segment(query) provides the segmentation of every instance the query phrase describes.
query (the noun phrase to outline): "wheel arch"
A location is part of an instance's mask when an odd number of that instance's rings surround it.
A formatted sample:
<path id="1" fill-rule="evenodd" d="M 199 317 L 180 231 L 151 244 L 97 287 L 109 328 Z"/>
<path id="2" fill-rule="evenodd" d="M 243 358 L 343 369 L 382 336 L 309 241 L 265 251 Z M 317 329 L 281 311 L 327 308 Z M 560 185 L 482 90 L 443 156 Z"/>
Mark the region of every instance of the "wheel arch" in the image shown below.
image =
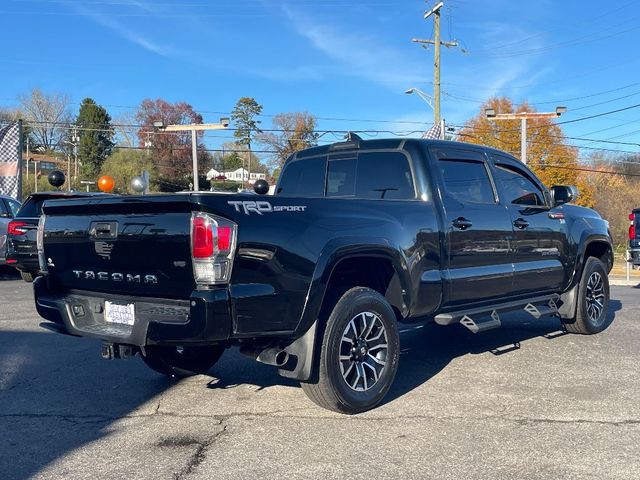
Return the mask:
<path id="1" fill-rule="evenodd" d="M 343 293 L 353 287 L 368 287 L 384 296 L 391 306 L 398 321 L 408 315 L 410 302 L 410 281 L 406 261 L 400 249 L 395 249 L 385 240 L 359 239 L 351 238 L 333 242 L 325 248 L 317 263 L 303 312 L 298 325 L 296 339 L 284 349 L 298 358 L 296 367 L 291 371 L 279 369 L 280 375 L 308 382 L 312 376 L 313 368 L 318 352 L 318 341 L 324 330 L 324 324 L 332 308 Z"/>

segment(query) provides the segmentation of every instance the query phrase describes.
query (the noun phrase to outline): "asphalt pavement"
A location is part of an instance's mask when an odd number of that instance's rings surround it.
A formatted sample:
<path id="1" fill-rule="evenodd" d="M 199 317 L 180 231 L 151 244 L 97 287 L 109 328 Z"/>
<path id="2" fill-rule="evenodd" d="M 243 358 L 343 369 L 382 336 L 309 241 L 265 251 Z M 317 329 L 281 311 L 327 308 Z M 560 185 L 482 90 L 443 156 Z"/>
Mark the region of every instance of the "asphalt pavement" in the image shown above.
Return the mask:
<path id="1" fill-rule="evenodd" d="M 30 287 L 15 276 L 0 276 L 0 479 L 228 479 L 278 478 L 305 479 L 347 478 L 352 479 L 422 478 L 443 479 L 630 479 L 640 478 L 640 287 L 612 286 L 609 329 L 596 336 L 564 335 L 556 318 L 535 320 L 518 312 L 505 317 L 504 328 L 474 335 L 460 327 L 403 328 L 401 361 L 396 381 L 385 404 L 370 412 L 352 417 L 326 412 L 310 402 L 296 383 L 278 377 L 272 368 L 254 362 L 229 349 L 208 374 L 173 383 L 146 368 L 139 358 L 126 361 L 104 361 L 99 356 L 99 342 L 53 334 L 39 327 Z"/>

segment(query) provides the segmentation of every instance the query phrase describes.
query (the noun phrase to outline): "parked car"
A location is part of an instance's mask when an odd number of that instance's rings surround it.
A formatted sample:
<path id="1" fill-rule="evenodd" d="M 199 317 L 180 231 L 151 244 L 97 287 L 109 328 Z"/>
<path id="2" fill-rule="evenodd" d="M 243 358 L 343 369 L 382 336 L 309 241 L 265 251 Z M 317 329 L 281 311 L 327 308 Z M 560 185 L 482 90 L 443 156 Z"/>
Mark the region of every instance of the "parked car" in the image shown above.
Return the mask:
<path id="1" fill-rule="evenodd" d="M 7 262 L 18 269 L 24 281 L 31 282 L 38 274 L 39 269 L 36 242 L 36 232 L 42 205 L 46 199 L 64 199 L 103 195 L 103 193 L 55 191 L 33 193 L 27 198 L 8 224 Z"/>
<path id="2" fill-rule="evenodd" d="M 640 230 L 638 230 L 640 218 L 640 207 L 632 211 L 629 215 L 630 224 L 629 228 L 628 257 L 629 260 L 635 268 L 640 268 Z"/>
<path id="3" fill-rule="evenodd" d="M 197 193 L 46 201 L 38 229 L 38 248 L 43 275 L 34 282 L 36 307 L 47 328 L 66 334 L 102 339 L 103 358 L 127 358 L 138 353 L 149 367 L 165 375 L 178 377 L 207 372 L 230 345 L 260 362 L 274 366 L 282 376 L 299 380 L 310 399 L 326 409 L 356 414 L 374 407 L 383 400 L 395 377 L 400 353 L 399 323 L 461 324 L 474 333 L 500 327 L 503 312 L 521 309 L 535 320 L 545 315 L 558 315 L 569 332 L 592 335 L 608 327 L 609 275 L 614 256 L 607 223 L 593 210 L 569 204 L 578 195 L 574 187 L 557 186 L 547 189 L 527 167 L 507 153 L 476 145 L 432 140 L 396 139 L 367 141 L 355 140 L 301 150 L 286 160 L 274 196 Z"/>
<path id="4" fill-rule="evenodd" d="M 0 266 L 7 264 L 7 250 L 8 226 L 10 222 L 14 217 L 20 207 L 20 202 L 11 197 L 5 196 L 0 196 Z"/>

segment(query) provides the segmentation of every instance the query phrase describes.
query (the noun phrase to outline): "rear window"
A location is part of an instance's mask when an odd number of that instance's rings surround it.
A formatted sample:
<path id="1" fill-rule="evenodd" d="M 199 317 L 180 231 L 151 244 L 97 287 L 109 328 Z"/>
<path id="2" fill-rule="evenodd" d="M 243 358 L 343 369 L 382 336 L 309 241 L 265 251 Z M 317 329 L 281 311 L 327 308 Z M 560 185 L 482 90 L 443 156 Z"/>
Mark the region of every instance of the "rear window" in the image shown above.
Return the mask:
<path id="1" fill-rule="evenodd" d="M 359 155 L 356 182 L 356 194 L 357 198 L 378 199 L 415 199 L 415 191 L 411 172 L 408 160 L 404 154 L 397 152 L 375 152 L 373 153 L 363 153 Z"/>
<path id="2" fill-rule="evenodd" d="M 41 197 L 36 200 L 33 198 L 28 198 L 22 206 L 18 212 L 17 217 L 27 218 L 30 217 L 39 217 L 41 213 L 41 208 L 44 201 L 44 198 Z"/>
<path id="3" fill-rule="evenodd" d="M 276 194 L 284 196 L 311 197 L 322 197 L 324 194 L 324 190 L 326 163 L 326 156 L 311 158 L 288 163 L 281 174 Z"/>
<path id="4" fill-rule="evenodd" d="M 327 182 L 326 197 L 337 197 L 352 196 L 355 194 L 356 176 L 356 158 L 348 159 L 336 159 L 329 162 L 327 177 Z"/>

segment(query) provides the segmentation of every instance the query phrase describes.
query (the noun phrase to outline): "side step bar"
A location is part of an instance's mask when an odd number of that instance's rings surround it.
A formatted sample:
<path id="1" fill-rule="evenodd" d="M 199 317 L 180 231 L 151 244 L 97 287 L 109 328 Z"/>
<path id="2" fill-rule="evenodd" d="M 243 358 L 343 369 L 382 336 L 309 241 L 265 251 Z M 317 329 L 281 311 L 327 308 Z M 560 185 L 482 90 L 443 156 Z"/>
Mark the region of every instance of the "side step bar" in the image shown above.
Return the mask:
<path id="1" fill-rule="evenodd" d="M 435 317 L 435 322 L 440 325 L 448 325 L 456 323 L 460 323 L 470 330 L 473 334 L 500 327 L 501 323 L 499 314 L 504 312 L 522 309 L 528 313 L 536 319 L 538 319 L 544 316 L 553 315 L 558 313 L 560 299 L 560 295 L 554 294 L 555 295 L 543 296 L 519 301 L 509 302 L 468 310 L 463 310 L 440 314 Z"/>

